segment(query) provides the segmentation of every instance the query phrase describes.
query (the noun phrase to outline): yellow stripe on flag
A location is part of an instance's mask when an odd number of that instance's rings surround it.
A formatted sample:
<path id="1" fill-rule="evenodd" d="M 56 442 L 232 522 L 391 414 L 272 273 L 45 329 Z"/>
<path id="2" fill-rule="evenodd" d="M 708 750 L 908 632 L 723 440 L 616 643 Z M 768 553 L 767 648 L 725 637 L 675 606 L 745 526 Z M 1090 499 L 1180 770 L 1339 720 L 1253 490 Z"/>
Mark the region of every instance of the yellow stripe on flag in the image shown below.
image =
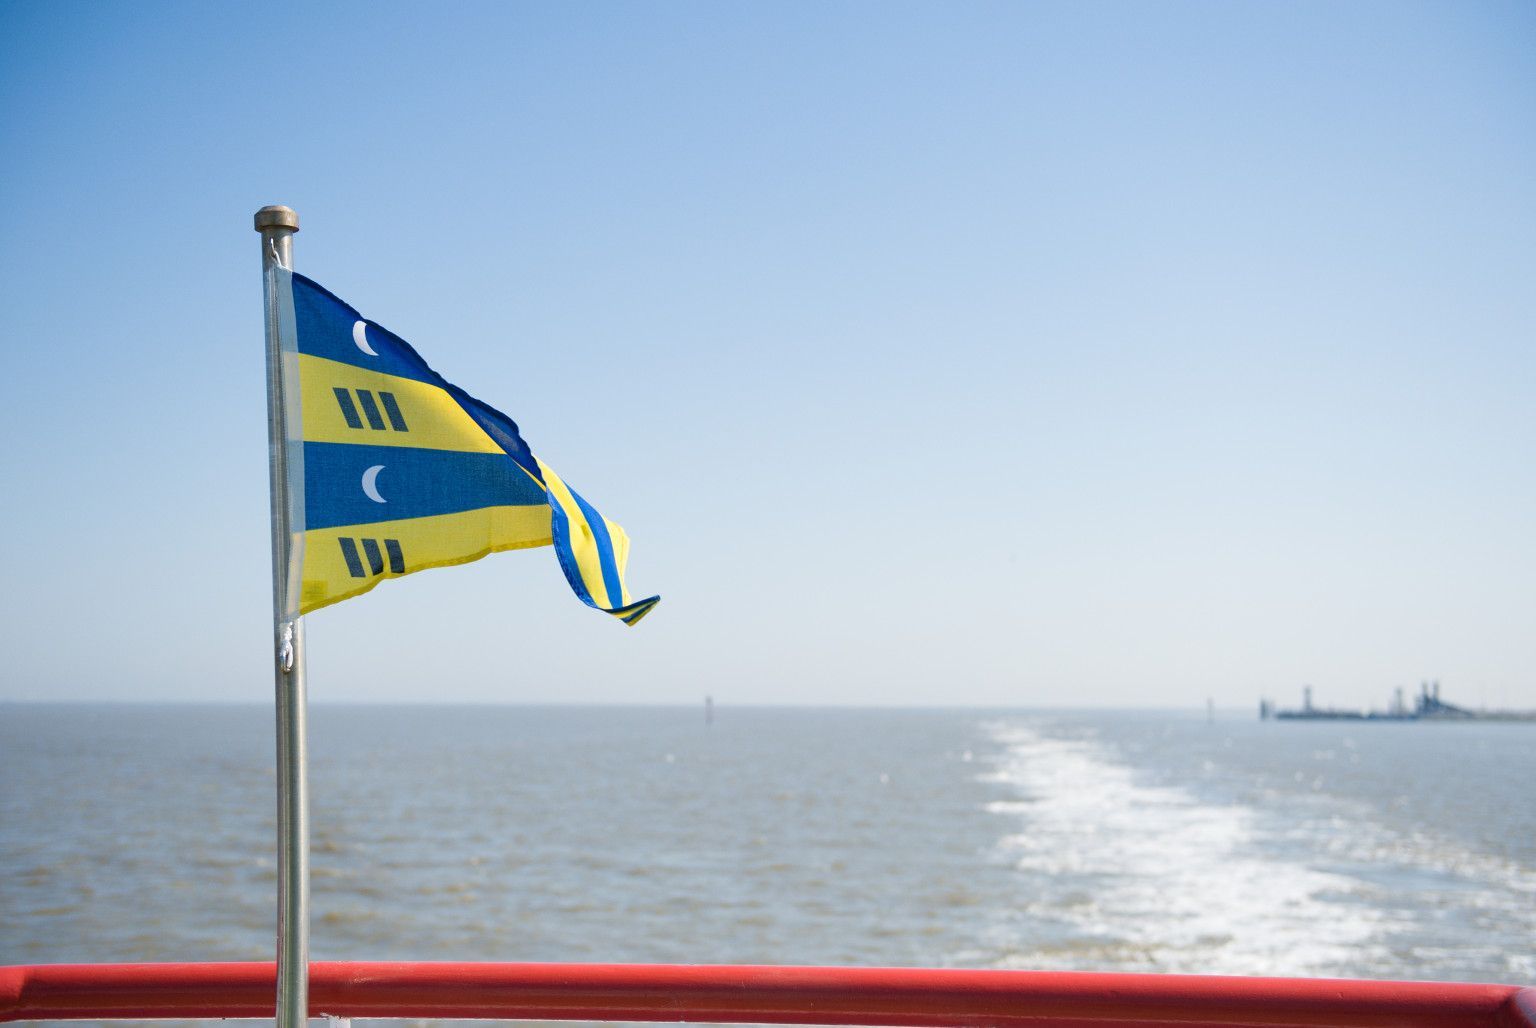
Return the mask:
<path id="1" fill-rule="evenodd" d="M 305 441 L 405 447 L 467 452 L 502 453 L 502 448 L 483 431 L 450 394 L 436 385 L 374 371 L 302 353 L 299 357 L 303 432 Z"/>
<path id="2" fill-rule="evenodd" d="M 546 503 L 524 506 L 500 506 L 438 516 L 311 530 L 304 533 L 304 558 L 300 601 L 303 614 L 368 591 L 385 579 L 426 569 L 467 563 L 498 551 L 551 545 L 550 509 Z"/>
<path id="3" fill-rule="evenodd" d="M 544 461 L 538 461 L 550 497 L 559 504 L 569 520 L 571 528 L 570 535 L 571 552 L 587 590 L 599 607 L 608 608 L 622 605 L 609 596 L 602 571 L 599 550 L 591 528 L 579 505 L 561 478 Z"/>

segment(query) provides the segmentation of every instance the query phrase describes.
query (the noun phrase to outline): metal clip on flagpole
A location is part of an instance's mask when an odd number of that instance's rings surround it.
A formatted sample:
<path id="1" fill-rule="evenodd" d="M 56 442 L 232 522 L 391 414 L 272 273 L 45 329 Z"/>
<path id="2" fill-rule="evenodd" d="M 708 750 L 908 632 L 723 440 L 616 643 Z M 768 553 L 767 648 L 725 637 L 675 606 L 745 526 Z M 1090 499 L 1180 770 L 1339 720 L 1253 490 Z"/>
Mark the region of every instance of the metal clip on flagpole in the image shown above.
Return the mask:
<path id="1" fill-rule="evenodd" d="M 255 229 L 261 233 L 265 294 L 269 446 L 274 612 L 274 662 L 276 690 L 278 817 L 278 891 L 276 1017 L 278 1028 L 298 1028 L 308 1023 L 309 849 L 304 622 L 288 608 L 290 557 L 293 543 L 288 490 L 288 449 L 286 404 L 279 333 L 279 300 L 268 272 L 273 266 L 292 268 L 292 237 L 299 227 L 297 212 L 285 206 L 265 206 L 255 214 Z"/>

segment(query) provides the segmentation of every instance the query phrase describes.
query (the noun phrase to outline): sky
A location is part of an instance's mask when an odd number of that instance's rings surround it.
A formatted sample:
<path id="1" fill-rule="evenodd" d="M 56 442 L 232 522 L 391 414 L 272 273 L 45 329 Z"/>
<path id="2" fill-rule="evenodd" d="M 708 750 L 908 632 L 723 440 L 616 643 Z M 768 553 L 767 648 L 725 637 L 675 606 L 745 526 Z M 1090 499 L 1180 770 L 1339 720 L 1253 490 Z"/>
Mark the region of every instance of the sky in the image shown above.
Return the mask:
<path id="1" fill-rule="evenodd" d="M 1433 678 L 1451 701 L 1536 708 L 1536 6 L 1458 3 L 605 3 L 0 5 L 0 347 L 1 700 L 271 701 L 270 580 L 260 253 L 250 216 L 269 202 L 299 211 L 295 266 L 413 344 L 446 377 L 515 417 L 535 451 L 631 535 L 630 588 L 664 602 L 631 630 L 573 600 L 548 548 L 413 575 L 307 618 L 311 701 L 812 704 L 1255 708 L 1260 697 L 1367 706 Z"/>

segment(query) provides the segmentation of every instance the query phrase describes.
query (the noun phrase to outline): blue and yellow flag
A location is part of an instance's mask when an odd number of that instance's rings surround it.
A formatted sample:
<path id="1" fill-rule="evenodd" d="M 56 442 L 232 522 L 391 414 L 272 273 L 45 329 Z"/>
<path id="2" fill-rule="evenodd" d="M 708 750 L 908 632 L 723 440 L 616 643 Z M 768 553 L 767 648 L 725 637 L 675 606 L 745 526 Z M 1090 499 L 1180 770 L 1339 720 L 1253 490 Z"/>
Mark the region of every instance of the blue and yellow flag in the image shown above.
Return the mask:
<path id="1" fill-rule="evenodd" d="M 630 542 L 620 526 L 604 517 L 531 452 L 511 419 L 444 380 L 402 339 L 373 322 L 316 283 L 287 269 L 273 266 L 268 286 L 275 292 L 287 442 L 291 552 L 287 606 L 290 615 L 303 614 L 366 592 L 383 580 L 430 568 L 469 562 L 496 551 L 552 545 L 571 588 L 587 604 L 634 625 L 660 601 L 656 596 L 633 602 L 623 580 Z"/>

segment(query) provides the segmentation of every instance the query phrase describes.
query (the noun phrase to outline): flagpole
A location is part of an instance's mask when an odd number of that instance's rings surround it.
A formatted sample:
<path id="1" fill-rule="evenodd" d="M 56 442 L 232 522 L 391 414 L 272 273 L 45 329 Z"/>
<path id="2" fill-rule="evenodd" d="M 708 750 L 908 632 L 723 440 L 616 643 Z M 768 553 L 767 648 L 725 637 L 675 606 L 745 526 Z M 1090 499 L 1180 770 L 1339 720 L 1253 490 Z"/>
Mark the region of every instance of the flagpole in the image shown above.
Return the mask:
<path id="1" fill-rule="evenodd" d="M 308 1020 L 309 853 L 304 622 L 289 609 L 289 578 L 292 538 L 288 489 L 288 439 L 279 327 L 279 299 L 266 272 L 275 265 L 292 268 L 292 237 L 299 227 L 297 212 L 285 206 L 266 206 L 254 214 L 255 229 L 261 234 L 262 264 L 264 274 L 273 580 L 273 627 L 277 736 L 278 919 L 277 931 L 276 1020 L 278 1028 L 301 1028 Z"/>

